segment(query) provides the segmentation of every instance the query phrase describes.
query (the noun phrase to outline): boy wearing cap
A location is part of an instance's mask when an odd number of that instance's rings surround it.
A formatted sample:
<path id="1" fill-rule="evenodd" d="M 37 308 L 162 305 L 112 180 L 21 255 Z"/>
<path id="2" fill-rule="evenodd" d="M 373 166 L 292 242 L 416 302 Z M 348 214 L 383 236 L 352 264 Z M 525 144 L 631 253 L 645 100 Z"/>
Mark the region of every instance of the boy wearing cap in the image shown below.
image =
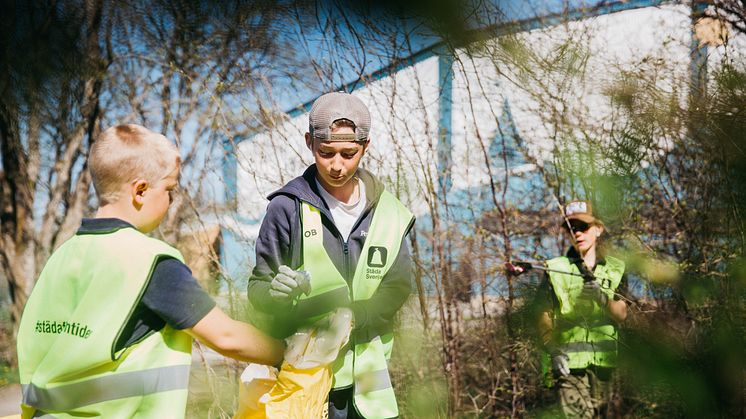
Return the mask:
<path id="1" fill-rule="evenodd" d="M 249 303 L 257 310 L 271 315 L 275 323 L 285 327 L 284 331 L 274 330 L 275 334 L 282 335 L 329 313 L 338 307 L 349 306 L 354 314 L 354 327 L 348 347 L 343 348 L 333 366 L 334 382 L 329 397 L 329 418 L 385 418 L 399 416 L 387 366 L 392 347 L 392 324 L 394 316 L 410 294 L 411 259 L 405 240 L 414 222 L 413 214 L 371 174 L 358 166 L 369 145 L 370 113 L 360 99 L 348 93 L 335 92 L 323 95 L 314 102 L 309 115 L 309 131 L 305 135 L 306 144 L 316 160 L 303 174 L 268 196 L 269 204 L 256 244 L 256 264 L 248 285 Z"/>
<path id="2" fill-rule="evenodd" d="M 617 335 L 616 324 L 626 320 L 627 307 L 617 290 L 627 288 L 624 275 L 625 263 L 615 257 L 601 255 L 597 246 L 599 237 L 605 232 L 603 222 L 593 216 L 590 201 L 573 201 L 566 206 L 562 226 L 570 235 L 572 245 L 566 255 L 547 261 L 547 275 L 539 290 L 540 299 L 543 303 L 539 323 L 539 331 L 545 348 L 551 360 L 551 372 L 556 380 L 561 407 L 565 416 L 588 418 L 602 416 L 611 394 L 610 377 L 616 366 L 617 350 Z"/>

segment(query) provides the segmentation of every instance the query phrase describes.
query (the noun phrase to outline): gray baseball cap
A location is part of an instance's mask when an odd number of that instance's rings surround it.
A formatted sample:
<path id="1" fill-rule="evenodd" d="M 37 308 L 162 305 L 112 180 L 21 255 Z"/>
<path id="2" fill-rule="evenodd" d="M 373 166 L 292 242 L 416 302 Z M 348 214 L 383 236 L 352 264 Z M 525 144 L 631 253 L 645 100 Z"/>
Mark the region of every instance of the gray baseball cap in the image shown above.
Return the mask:
<path id="1" fill-rule="evenodd" d="M 370 114 L 368 109 L 360 99 L 348 93 L 342 92 L 333 92 L 322 95 L 313 103 L 309 115 L 309 132 L 313 138 L 329 141 L 362 141 L 368 138 L 370 127 Z M 355 125 L 354 134 L 332 134 L 330 126 L 339 119 L 345 119 L 350 121 Z"/>

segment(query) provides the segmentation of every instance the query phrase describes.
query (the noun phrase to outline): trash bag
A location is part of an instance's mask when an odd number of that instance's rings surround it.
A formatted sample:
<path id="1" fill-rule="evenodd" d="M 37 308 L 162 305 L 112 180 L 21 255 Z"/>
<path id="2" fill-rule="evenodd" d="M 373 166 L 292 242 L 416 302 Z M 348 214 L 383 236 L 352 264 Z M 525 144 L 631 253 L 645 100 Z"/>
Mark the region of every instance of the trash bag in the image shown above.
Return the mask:
<path id="1" fill-rule="evenodd" d="M 342 349 L 347 345 L 352 327 L 352 312 L 346 308 L 340 308 L 316 321 L 309 326 L 301 328 L 294 334 L 286 339 L 287 347 L 283 364 L 279 373 L 274 374 L 274 368 L 255 364 L 250 364 L 241 375 L 241 384 L 239 390 L 239 407 L 233 419 L 288 418 L 320 418 L 328 416 L 326 399 L 332 385 L 332 376 L 331 365 Z"/>
<path id="2" fill-rule="evenodd" d="M 269 394 L 277 380 L 278 369 L 274 367 L 258 364 L 249 364 L 242 373 L 240 377 L 239 394 L 239 405 L 233 419 L 262 419 L 266 418 L 265 409 L 266 404 L 269 400 Z"/>
<path id="3" fill-rule="evenodd" d="M 308 369 L 298 369 L 284 362 L 275 384 L 269 393 L 269 399 L 265 406 L 266 418 L 295 418 L 299 419 L 314 418 L 322 418 L 326 417 L 327 406 L 326 399 L 332 385 L 332 375 L 331 370 L 327 365 Z"/>

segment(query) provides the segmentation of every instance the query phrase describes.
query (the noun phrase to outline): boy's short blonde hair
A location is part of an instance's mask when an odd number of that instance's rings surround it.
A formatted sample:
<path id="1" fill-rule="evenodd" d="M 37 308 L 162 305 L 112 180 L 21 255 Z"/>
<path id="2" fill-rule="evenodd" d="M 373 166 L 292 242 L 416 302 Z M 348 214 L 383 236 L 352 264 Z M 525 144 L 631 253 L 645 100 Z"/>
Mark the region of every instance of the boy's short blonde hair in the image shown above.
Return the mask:
<path id="1" fill-rule="evenodd" d="M 180 165 L 180 158 L 178 150 L 175 145 L 164 136 L 139 125 L 131 124 L 124 124 L 111 127 L 106 130 L 96 139 L 91 148 L 89 158 L 89 169 L 91 173 L 95 190 L 101 205 L 113 203 L 117 201 L 123 185 L 137 179 L 143 179 L 152 185 L 165 177 Z"/>

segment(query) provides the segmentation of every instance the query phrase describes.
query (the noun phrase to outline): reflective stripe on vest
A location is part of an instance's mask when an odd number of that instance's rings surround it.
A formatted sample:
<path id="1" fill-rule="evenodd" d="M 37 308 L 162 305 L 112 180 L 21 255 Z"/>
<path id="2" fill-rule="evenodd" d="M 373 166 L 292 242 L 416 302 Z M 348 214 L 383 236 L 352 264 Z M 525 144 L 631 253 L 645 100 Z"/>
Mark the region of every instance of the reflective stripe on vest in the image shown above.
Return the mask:
<path id="1" fill-rule="evenodd" d="M 190 369 L 188 365 L 177 365 L 172 366 L 112 375 L 106 375 L 85 381 L 48 388 L 40 388 L 33 384 L 22 385 L 23 403 L 45 411 L 58 410 L 64 411 L 106 401 L 136 396 L 140 396 L 167 391 L 187 389 Z"/>
<path id="2" fill-rule="evenodd" d="M 61 246 L 50 258 L 44 268 L 23 313 L 18 337 L 19 370 L 23 393 L 22 414 L 24 418 L 47 415 L 62 418 L 78 416 L 127 417 L 137 414 L 152 417 L 183 417 L 186 406 L 188 373 L 191 362 L 191 336 L 167 326 L 129 347 L 115 351 L 114 347 L 146 287 L 156 261 L 163 256 L 184 260 L 178 251 L 162 242 L 148 237 L 131 228 L 124 228 L 112 233 L 76 235 Z"/>
<path id="3" fill-rule="evenodd" d="M 548 260 L 547 265 L 550 269 L 578 274 L 572 275 L 549 271 L 549 277 L 560 306 L 555 311 L 559 348 L 568 354 L 570 368 L 584 368 L 590 365 L 616 367 L 618 331 L 608 320 L 604 311 L 596 304 L 588 300 L 580 298 L 584 281 L 576 265 L 565 256 Z M 606 257 L 606 264 L 595 266 L 594 275 L 602 290 L 611 300 L 621 280 L 624 270 L 624 264 L 621 260 L 611 257 Z"/>
<path id="4" fill-rule="evenodd" d="M 323 245 L 323 229 L 319 210 L 304 202 L 301 206 L 303 245 L 303 268 L 311 273 L 312 293 L 307 297 L 301 297 L 295 309 L 310 317 L 324 314 L 313 308 L 326 306 L 313 302 L 336 301 L 336 306 L 344 305 L 345 300 L 366 300 L 372 296 L 397 257 L 404 238 L 413 220 L 412 214 L 401 202 L 385 190 L 379 200 L 353 277 L 351 290 L 329 257 Z M 393 334 L 376 337 L 367 342 L 355 342 L 351 349 L 342 351 L 332 366 L 334 377 L 333 388 L 346 388 L 354 384 L 354 404 L 359 413 L 365 418 L 386 418 L 398 416 L 398 409 L 387 367 L 393 344 Z"/>

